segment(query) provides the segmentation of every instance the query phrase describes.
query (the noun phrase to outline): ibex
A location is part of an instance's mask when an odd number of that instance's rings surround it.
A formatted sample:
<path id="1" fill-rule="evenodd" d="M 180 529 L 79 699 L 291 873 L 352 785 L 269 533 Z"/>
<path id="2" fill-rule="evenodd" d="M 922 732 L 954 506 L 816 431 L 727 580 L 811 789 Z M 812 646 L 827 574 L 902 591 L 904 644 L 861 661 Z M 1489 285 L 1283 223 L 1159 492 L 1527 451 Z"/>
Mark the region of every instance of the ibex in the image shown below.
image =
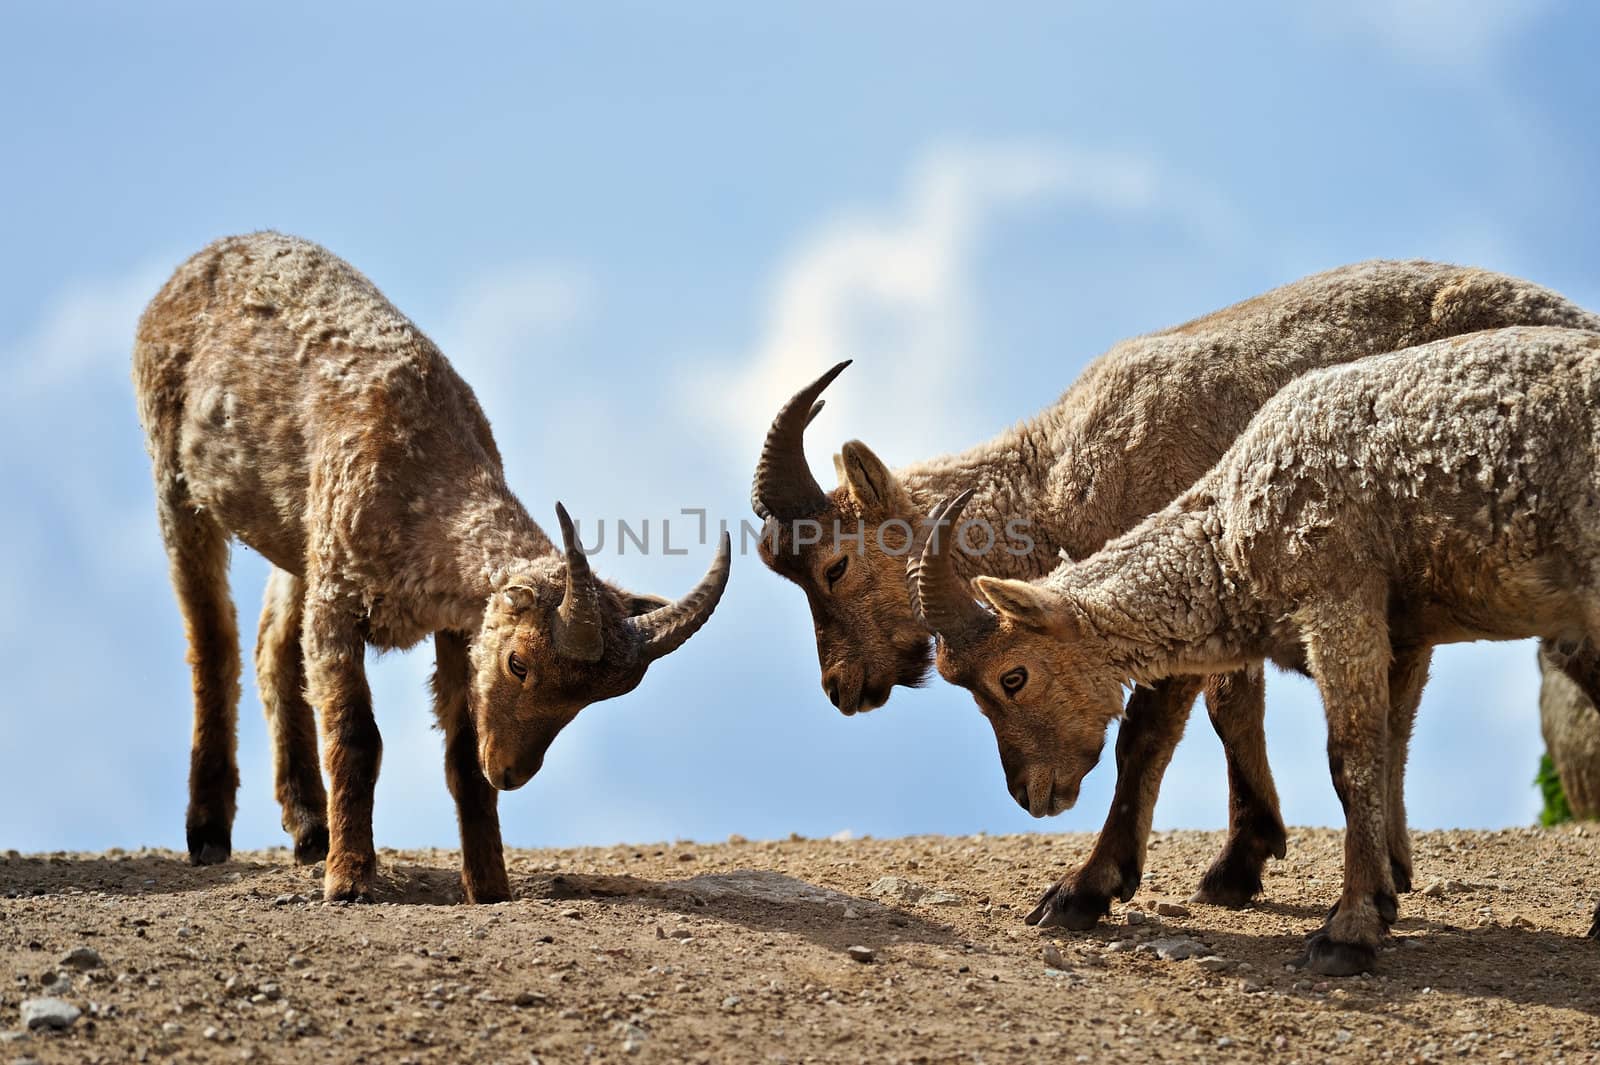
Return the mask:
<path id="1" fill-rule="evenodd" d="M 238 777 L 235 753 L 240 662 L 226 570 L 233 536 L 272 563 L 255 661 L 274 744 L 276 789 L 298 862 L 326 860 L 325 897 L 334 901 L 369 898 L 376 873 L 371 818 L 381 747 L 363 668 L 364 647 L 405 648 L 432 634 L 435 644 L 434 709 L 445 738 L 445 770 L 463 834 L 463 889 L 469 903 L 509 898 L 496 809 L 497 789 L 516 789 L 538 771 L 550 742 L 584 705 L 624 694 L 639 684 L 651 662 L 678 648 L 709 619 L 726 585 L 731 558 L 726 535 L 708 576 L 679 603 L 630 594 L 595 578 L 564 509 L 556 504 L 564 545 L 558 552 L 507 486 L 491 430 L 472 392 L 433 343 L 353 268 L 316 244 L 270 232 L 219 240 L 181 266 L 140 318 L 132 374 L 153 466 L 159 520 L 190 645 L 195 714 L 186 833 L 191 860 L 202 865 L 229 857 Z M 320 779 L 313 705 L 320 711 L 331 795 Z"/>
<path id="2" fill-rule="evenodd" d="M 1270 660 L 1314 677 L 1327 710 L 1329 767 L 1347 817 L 1344 888 L 1334 912 L 1307 944 L 1310 968 L 1332 976 L 1370 970 L 1411 870 L 1401 799 L 1407 743 L 1435 644 L 1544 637 L 1578 650 L 1600 643 L 1600 334 L 1548 327 L 1516 327 L 1449 339 L 1308 374 L 1267 403 L 1212 470 L 1165 508 L 1083 561 L 1064 564 L 1037 583 L 980 577 L 972 583 L 995 614 L 976 603 L 952 562 L 948 536 L 932 536 L 911 571 L 925 619 L 939 635 L 937 669 L 947 679 L 970 689 L 994 726 L 1017 798 L 1037 814 L 1070 806 L 1121 704 L 1122 686 L 1182 675 L 1213 675 Z M 1568 671 L 1591 698 L 1600 696 L 1600 668 L 1594 655 L 1574 653 Z M 940 529 L 958 521 L 967 497 L 959 496 L 934 514 Z M 1588 935 L 1600 939 L 1600 905 Z"/>
<path id="3" fill-rule="evenodd" d="M 836 367 L 797 394 L 777 415 L 765 440 L 754 482 L 753 507 L 767 522 L 761 545 L 765 564 L 803 589 L 811 607 L 824 688 L 834 705 L 847 714 L 884 704 L 895 685 L 916 685 L 927 673 L 933 646 L 907 595 L 900 523 L 918 523 L 936 501 L 972 486 L 967 514 L 999 532 L 1020 518 L 1034 550 L 1013 555 L 1008 541 L 980 556 L 956 556 L 960 576 L 1039 577 L 1056 564 L 1059 552 L 1082 559 L 1174 498 L 1213 465 L 1264 402 L 1291 380 L 1310 370 L 1449 336 L 1510 324 L 1547 324 L 1600 330 L 1600 319 L 1547 289 L 1503 275 L 1436 263 L 1376 261 L 1315 275 L 1175 328 L 1119 343 L 1095 361 L 1050 409 L 970 451 L 891 471 L 860 441 L 847 442 L 836 462 L 841 486 L 826 495 L 812 476 L 802 449 L 803 433 L 823 390 L 843 368 Z M 1263 677 L 1252 668 L 1208 678 L 1175 677 L 1134 692 L 1118 735 L 1116 795 L 1099 841 L 1083 866 L 1054 887 L 1031 919 L 1087 929 L 1109 910 L 1110 897 L 1130 898 L 1139 885 L 1157 789 L 1197 692 L 1204 688 L 1210 717 L 1227 753 L 1230 800 L 1229 839 L 1201 882 L 1197 900 L 1240 906 L 1261 891 L 1261 869 L 1269 855 L 1283 856 L 1286 838 L 1265 751 Z"/>

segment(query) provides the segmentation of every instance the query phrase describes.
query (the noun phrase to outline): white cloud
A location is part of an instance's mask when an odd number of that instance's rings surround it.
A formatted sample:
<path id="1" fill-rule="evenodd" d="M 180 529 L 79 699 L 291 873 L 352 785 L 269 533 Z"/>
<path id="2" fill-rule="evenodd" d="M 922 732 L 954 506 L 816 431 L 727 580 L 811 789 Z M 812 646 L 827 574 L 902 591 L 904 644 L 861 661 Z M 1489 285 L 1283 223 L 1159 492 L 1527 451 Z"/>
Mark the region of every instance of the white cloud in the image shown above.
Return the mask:
<path id="1" fill-rule="evenodd" d="M 961 402 L 982 375 L 972 304 L 972 259 L 986 229 L 1006 212 L 1065 205 L 1121 213 L 1166 210 L 1171 198 L 1152 163 L 1135 157 L 1023 142 L 945 146 L 929 151 L 911 167 L 900 205 L 873 213 L 847 213 L 823 224 L 777 267 L 768 298 L 762 335 L 733 369 L 698 367 L 685 393 L 702 396 L 713 378 L 721 399 L 713 412 L 744 454 L 762 435 L 773 412 L 801 385 L 839 359 L 855 358 L 845 386 L 833 389 L 827 399 L 838 423 L 864 436 L 891 461 L 904 461 L 978 437 L 976 404 Z M 1206 211 L 1194 211 L 1193 222 L 1207 224 Z"/>
<path id="2" fill-rule="evenodd" d="M 526 367 L 526 361 L 539 342 L 567 332 L 587 318 L 592 306 L 592 286 L 586 275 L 568 266 L 544 263 L 512 265 L 482 275 L 465 286 L 457 298 L 444 336 L 449 340 L 441 345 L 468 381 L 488 381 L 494 373 Z"/>
<path id="3" fill-rule="evenodd" d="M 1298 10 L 1325 30 L 1342 34 L 1368 37 L 1405 59 L 1440 66 L 1472 67 L 1485 63 L 1526 25 L 1541 16 L 1550 6 L 1546 0 L 1349 0 L 1336 4 L 1307 6 Z"/>

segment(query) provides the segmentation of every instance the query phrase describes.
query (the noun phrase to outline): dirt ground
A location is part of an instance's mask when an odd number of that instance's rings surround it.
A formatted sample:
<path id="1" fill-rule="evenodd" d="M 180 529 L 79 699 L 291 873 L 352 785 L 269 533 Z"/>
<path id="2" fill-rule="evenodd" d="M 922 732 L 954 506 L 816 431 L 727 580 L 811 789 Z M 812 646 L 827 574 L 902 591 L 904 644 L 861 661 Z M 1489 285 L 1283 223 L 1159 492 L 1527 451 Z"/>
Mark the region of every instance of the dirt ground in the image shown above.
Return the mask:
<path id="1" fill-rule="evenodd" d="M 1600 944 L 1581 938 L 1600 887 L 1600 828 L 1424 833 L 1416 838 L 1417 893 L 1402 897 L 1400 922 L 1374 976 L 1326 981 L 1286 967 L 1337 891 L 1341 838 L 1328 830 L 1293 831 L 1287 860 L 1269 865 L 1264 899 L 1246 912 L 1180 905 L 1221 841 L 1214 833 L 1159 833 L 1140 895 L 1092 933 L 1036 932 L 1020 920 L 1044 888 L 1087 850 L 1085 835 L 661 844 L 515 853 L 510 862 L 516 901 L 488 907 L 459 906 L 453 852 L 386 852 L 383 902 L 335 907 L 318 902 L 319 868 L 294 868 L 283 851 L 251 852 L 224 866 L 194 869 L 170 852 L 10 856 L 0 862 L 0 1063 L 167 1061 L 461 1062 L 674 1061 L 1045 1061 L 1600 1060 Z M 53 994 L 83 1011 L 67 1029 L 20 1034 L 23 1001 Z"/>

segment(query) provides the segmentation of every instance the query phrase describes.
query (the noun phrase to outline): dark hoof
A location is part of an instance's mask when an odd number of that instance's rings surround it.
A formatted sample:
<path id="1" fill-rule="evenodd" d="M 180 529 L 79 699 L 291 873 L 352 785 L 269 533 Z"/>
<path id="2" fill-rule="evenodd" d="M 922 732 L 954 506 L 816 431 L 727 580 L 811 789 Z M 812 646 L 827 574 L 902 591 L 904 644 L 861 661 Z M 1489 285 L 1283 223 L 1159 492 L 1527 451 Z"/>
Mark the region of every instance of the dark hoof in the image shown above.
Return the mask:
<path id="1" fill-rule="evenodd" d="M 1120 901 L 1126 902 L 1132 899 L 1137 892 L 1142 882 L 1142 869 L 1131 862 L 1123 863 L 1120 870 L 1121 880 L 1116 898 Z"/>
<path id="2" fill-rule="evenodd" d="M 1409 865 L 1403 865 L 1391 857 L 1391 877 L 1397 894 L 1413 892 L 1413 873 Z"/>
<path id="3" fill-rule="evenodd" d="M 1264 864 L 1268 856 L 1282 861 L 1287 855 L 1287 831 L 1275 814 L 1263 812 L 1244 822 L 1236 837 L 1230 839 L 1225 849 L 1225 854 L 1235 852 L 1242 854 L 1260 855 L 1260 864 Z"/>
<path id="4" fill-rule="evenodd" d="M 329 850 L 329 833 L 326 825 L 317 825 L 297 835 L 294 844 L 294 859 L 296 864 L 302 866 L 313 865 L 325 859 Z"/>
<path id="5" fill-rule="evenodd" d="M 1322 975 L 1339 977 L 1374 971 L 1376 964 L 1376 949 L 1367 945 L 1335 942 L 1325 932 L 1318 932 L 1308 941 L 1306 954 L 1302 960 L 1304 966 L 1312 971 Z"/>
<path id="6" fill-rule="evenodd" d="M 1398 901 L 1395 895 L 1380 893 L 1374 897 L 1374 904 L 1385 927 L 1386 935 L 1388 927 L 1393 925 L 1398 920 Z"/>
<path id="7" fill-rule="evenodd" d="M 231 853 L 231 826 L 207 825 L 187 826 L 186 839 L 191 864 L 198 866 L 221 864 L 229 860 Z"/>
<path id="8" fill-rule="evenodd" d="M 1600 941 L 1600 907 L 1597 907 L 1594 919 L 1586 935 L 1589 939 Z"/>
<path id="9" fill-rule="evenodd" d="M 1095 927 L 1101 918 L 1110 913 L 1110 896 L 1087 893 L 1073 893 L 1056 884 L 1025 919 L 1025 923 L 1043 928 L 1061 928 L 1072 931 L 1086 931 Z"/>
<path id="10" fill-rule="evenodd" d="M 1190 901 L 1237 909 L 1247 906 L 1264 890 L 1259 870 L 1242 869 L 1219 864 L 1208 870 Z"/>

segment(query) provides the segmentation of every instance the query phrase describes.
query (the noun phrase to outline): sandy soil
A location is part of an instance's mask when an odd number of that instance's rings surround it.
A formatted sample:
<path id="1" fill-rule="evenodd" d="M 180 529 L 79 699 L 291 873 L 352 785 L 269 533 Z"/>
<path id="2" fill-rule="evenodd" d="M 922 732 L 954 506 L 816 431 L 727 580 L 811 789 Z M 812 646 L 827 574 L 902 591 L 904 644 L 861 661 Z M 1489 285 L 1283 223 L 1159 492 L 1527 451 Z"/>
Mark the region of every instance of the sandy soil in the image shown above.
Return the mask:
<path id="1" fill-rule="evenodd" d="M 1215 833 L 1160 833 L 1141 894 L 1093 933 L 1035 932 L 1020 921 L 1040 893 L 1090 842 L 1079 835 L 669 844 L 514 853 L 511 869 L 517 900 L 497 907 L 460 907 L 452 852 L 385 852 L 385 901 L 369 906 L 328 906 L 317 900 L 320 868 L 295 869 L 284 852 L 252 852 L 225 866 L 195 870 L 167 852 L 15 856 L 0 861 L 0 1062 L 120 1062 L 133 1060 L 358 1062 L 799 1061 L 1390 1060 L 1600 1060 L 1600 944 L 1582 939 L 1600 886 L 1600 829 L 1422 833 L 1415 843 L 1419 892 L 1402 898 L 1401 920 L 1374 976 L 1325 981 L 1285 968 L 1336 893 L 1340 837 L 1325 829 L 1292 832 L 1288 860 L 1270 865 L 1260 905 L 1242 913 L 1198 905 L 1157 917 L 1157 904 L 1185 898 L 1221 840 Z M 18 1035 L 23 1000 L 54 994 L 84 1011 L 66 1030 Z M 1164 961 L 1150 945 L 1201 957 Z"/>

